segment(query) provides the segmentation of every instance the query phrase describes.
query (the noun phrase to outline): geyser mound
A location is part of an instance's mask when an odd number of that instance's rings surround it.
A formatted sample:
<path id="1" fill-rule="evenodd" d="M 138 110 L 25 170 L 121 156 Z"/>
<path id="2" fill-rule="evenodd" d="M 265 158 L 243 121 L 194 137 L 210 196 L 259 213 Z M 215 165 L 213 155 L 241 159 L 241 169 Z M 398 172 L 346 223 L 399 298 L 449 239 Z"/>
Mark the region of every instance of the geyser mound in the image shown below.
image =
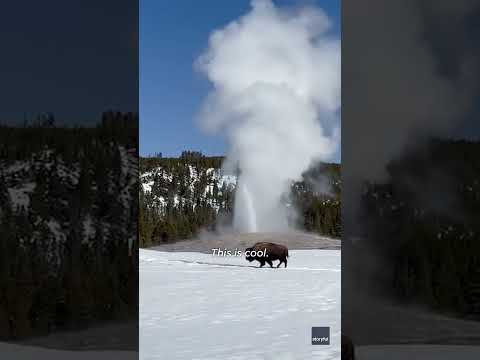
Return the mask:
<path id="1" fill-rule="evenodd" d="M 205 232 L 195 239 L 181 241 L 169 244 L 163 244 L 152 248 L 163 251 L 193 252 L 212 253 L 213 248 L 228 249 L 236 249 L 243 250 L 257 242 L 272 242 L 282 244 L 293 250 L 304 249 L 327 249 L 338 250 L 342 247 L 340 240 L 314 234 L 297 231 L 290 231 L 285 233 L 279 232 L 233 233 L 235 232 L 223 233 L 219 233 Z"/>

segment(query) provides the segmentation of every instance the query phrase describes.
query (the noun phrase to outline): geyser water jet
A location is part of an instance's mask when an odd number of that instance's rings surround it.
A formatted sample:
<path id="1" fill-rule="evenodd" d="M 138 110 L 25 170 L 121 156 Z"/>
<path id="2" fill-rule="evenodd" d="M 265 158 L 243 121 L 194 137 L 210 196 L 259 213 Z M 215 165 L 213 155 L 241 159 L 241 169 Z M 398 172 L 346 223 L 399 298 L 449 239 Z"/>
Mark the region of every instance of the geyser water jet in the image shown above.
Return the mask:
<path id="1" fill-rule="evenodd" d="M 227 137 L 229 149 L 225 166 L 231 169 L 239 168 L 241 173 L 235 198 L 234 226 L 239 231 L 283 231 L 288 229 L 287 210 L 281 199 L 290 192 L 291 181 L 300 180 L 303 172 L 315 161 L 329 161 L 335 153 L 339 144 L 340 70 L 340 41 L 329 33 L 330 22 L 326 14 L 319 8 L 309 7 L 286 10 L 277 7 L 269 0 L 256 0 L 251 3 L 252 11 L 211 34 L 208 48 L 195 65 L 205 74 L 213 86 L 200 115 L 200 125 L 209 133 L 221 133 Z"/>
<path id="2" fill-rule="evenodd" d="M 257 217 L 255 208 L 252 197 L 247 187 L 247 185 L 242 182 L 239 182 L 236 194 L 238 198 L 235 203 L 234 214 L 234 228 L 239 231 L 244 232 L 257 232 Z"/>

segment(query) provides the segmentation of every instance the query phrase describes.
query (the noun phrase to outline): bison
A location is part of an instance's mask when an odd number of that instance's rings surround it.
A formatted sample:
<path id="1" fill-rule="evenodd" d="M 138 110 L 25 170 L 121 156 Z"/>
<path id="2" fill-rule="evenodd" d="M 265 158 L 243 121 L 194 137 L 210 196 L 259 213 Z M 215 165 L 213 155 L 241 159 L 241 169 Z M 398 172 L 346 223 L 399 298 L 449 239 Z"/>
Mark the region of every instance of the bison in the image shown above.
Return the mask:
<path id="1" fill-rule="evenodd" d="M 280 261 L 277 266 L 277 269 L 283 262 L 285 265 L 285 269 L 287 266 L 288 248 L 282 245 L 266 242 L 261 242 L 253 245 L 253 247 L 250 247 L 245 250 L 246 260 L 251 261 L 256 260 L 260 262 L 260 267 L 263 267 L 267 262 L 273 268 L 273 261 L 278 260 Z M 252 253 L 252 251 L 257 253 Z"/>

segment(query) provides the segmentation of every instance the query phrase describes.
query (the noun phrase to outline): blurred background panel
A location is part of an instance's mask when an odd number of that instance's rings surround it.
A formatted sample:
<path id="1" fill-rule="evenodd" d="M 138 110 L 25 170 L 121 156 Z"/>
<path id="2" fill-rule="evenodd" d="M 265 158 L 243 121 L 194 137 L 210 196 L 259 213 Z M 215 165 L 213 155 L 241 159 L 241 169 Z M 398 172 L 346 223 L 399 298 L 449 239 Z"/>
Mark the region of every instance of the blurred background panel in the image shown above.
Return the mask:
<path id="1" fill-rule="evenodd" d="M 2 44 L 0 98 L 0 247 L 0 354 L 16 353 L 21 358 L 33 356 L 73 356 L 70 351 L 90 350 L 76 355 L 90 358 L 111 352 L 122 358 L 138 358 L 138 262 L 137 258 L 138 186 L 138 1 L 51 1 L 43 2 L 19 1 L 2 5 L 0 13 L 0 40 Z M 53 353 L 53 348 L 65 353 Z"/>
<path id="2" fill-rule="evenodd" d="M 456 358 L 472 358 L 480 353 L 480 302 L 480 229 L 478 221 L 480 210 L 480 130 L 478 97 L 480 81 L 480 52 L 478 47 L 480 4 L 474 1 L 441 2 L 424 0 L 394 1 L 387 2 L 374 0 L 363 2 L 344 0 L 342 6 L 342 173 L 343 188 L 342 209 L 342 332 L 351 337 L 361 358 L 374 358 L 381 350 L 388 359 L 407 350 L 398 344 L 414 344 L 422 349 L 423 359 L 434 355 L 440 345 L 465 345 Z"/>

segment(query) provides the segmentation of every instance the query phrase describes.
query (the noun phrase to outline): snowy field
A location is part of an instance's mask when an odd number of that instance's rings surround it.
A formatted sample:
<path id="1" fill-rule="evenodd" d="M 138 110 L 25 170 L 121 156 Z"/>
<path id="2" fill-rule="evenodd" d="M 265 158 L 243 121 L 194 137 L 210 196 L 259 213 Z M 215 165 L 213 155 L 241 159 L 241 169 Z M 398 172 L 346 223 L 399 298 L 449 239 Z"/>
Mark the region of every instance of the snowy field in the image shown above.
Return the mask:
<path id="1" fill-rule="evenodd" d="M 257 268 L 258 262 L 249 263 L 242 257 L 215 257 L 210 254 L 187 252 L 164 252 L 140 249 L 140 359 L 229 360 L 291 360 L 314 359 L 340 359 L 340 250 L 291 250 L 287 268 Z M 330 345 L 311 345 L 311 326 L 330 326 Z"/>
<path id="2" fill-rule="evenodd" d="M 7 360 L 13 359 L 18 360 L 36 360 L 40 359 L 57 360 L 62 360 L 66 359 L 71 360 L 83 360 L 87 359 L 92 360 L 110 359 L 123 360 L 133 360 L 137 359 L 137 353 L 132 351 L 72 351 L 49 349 L 38 347 L 13 344 L 0 342 L 0 358 Z"/>
<path id="3" fill-rule="evenodd" d="M 480 359 L 480 346 L 475 346 L 457 345 L 459 346 L 447 345 L 386 345 L 384 346 L 365 346 L 357 347 L 356 352 L 356 360 L 442 360 L 452 359 L 459 360 L 476 360 Z"/>

